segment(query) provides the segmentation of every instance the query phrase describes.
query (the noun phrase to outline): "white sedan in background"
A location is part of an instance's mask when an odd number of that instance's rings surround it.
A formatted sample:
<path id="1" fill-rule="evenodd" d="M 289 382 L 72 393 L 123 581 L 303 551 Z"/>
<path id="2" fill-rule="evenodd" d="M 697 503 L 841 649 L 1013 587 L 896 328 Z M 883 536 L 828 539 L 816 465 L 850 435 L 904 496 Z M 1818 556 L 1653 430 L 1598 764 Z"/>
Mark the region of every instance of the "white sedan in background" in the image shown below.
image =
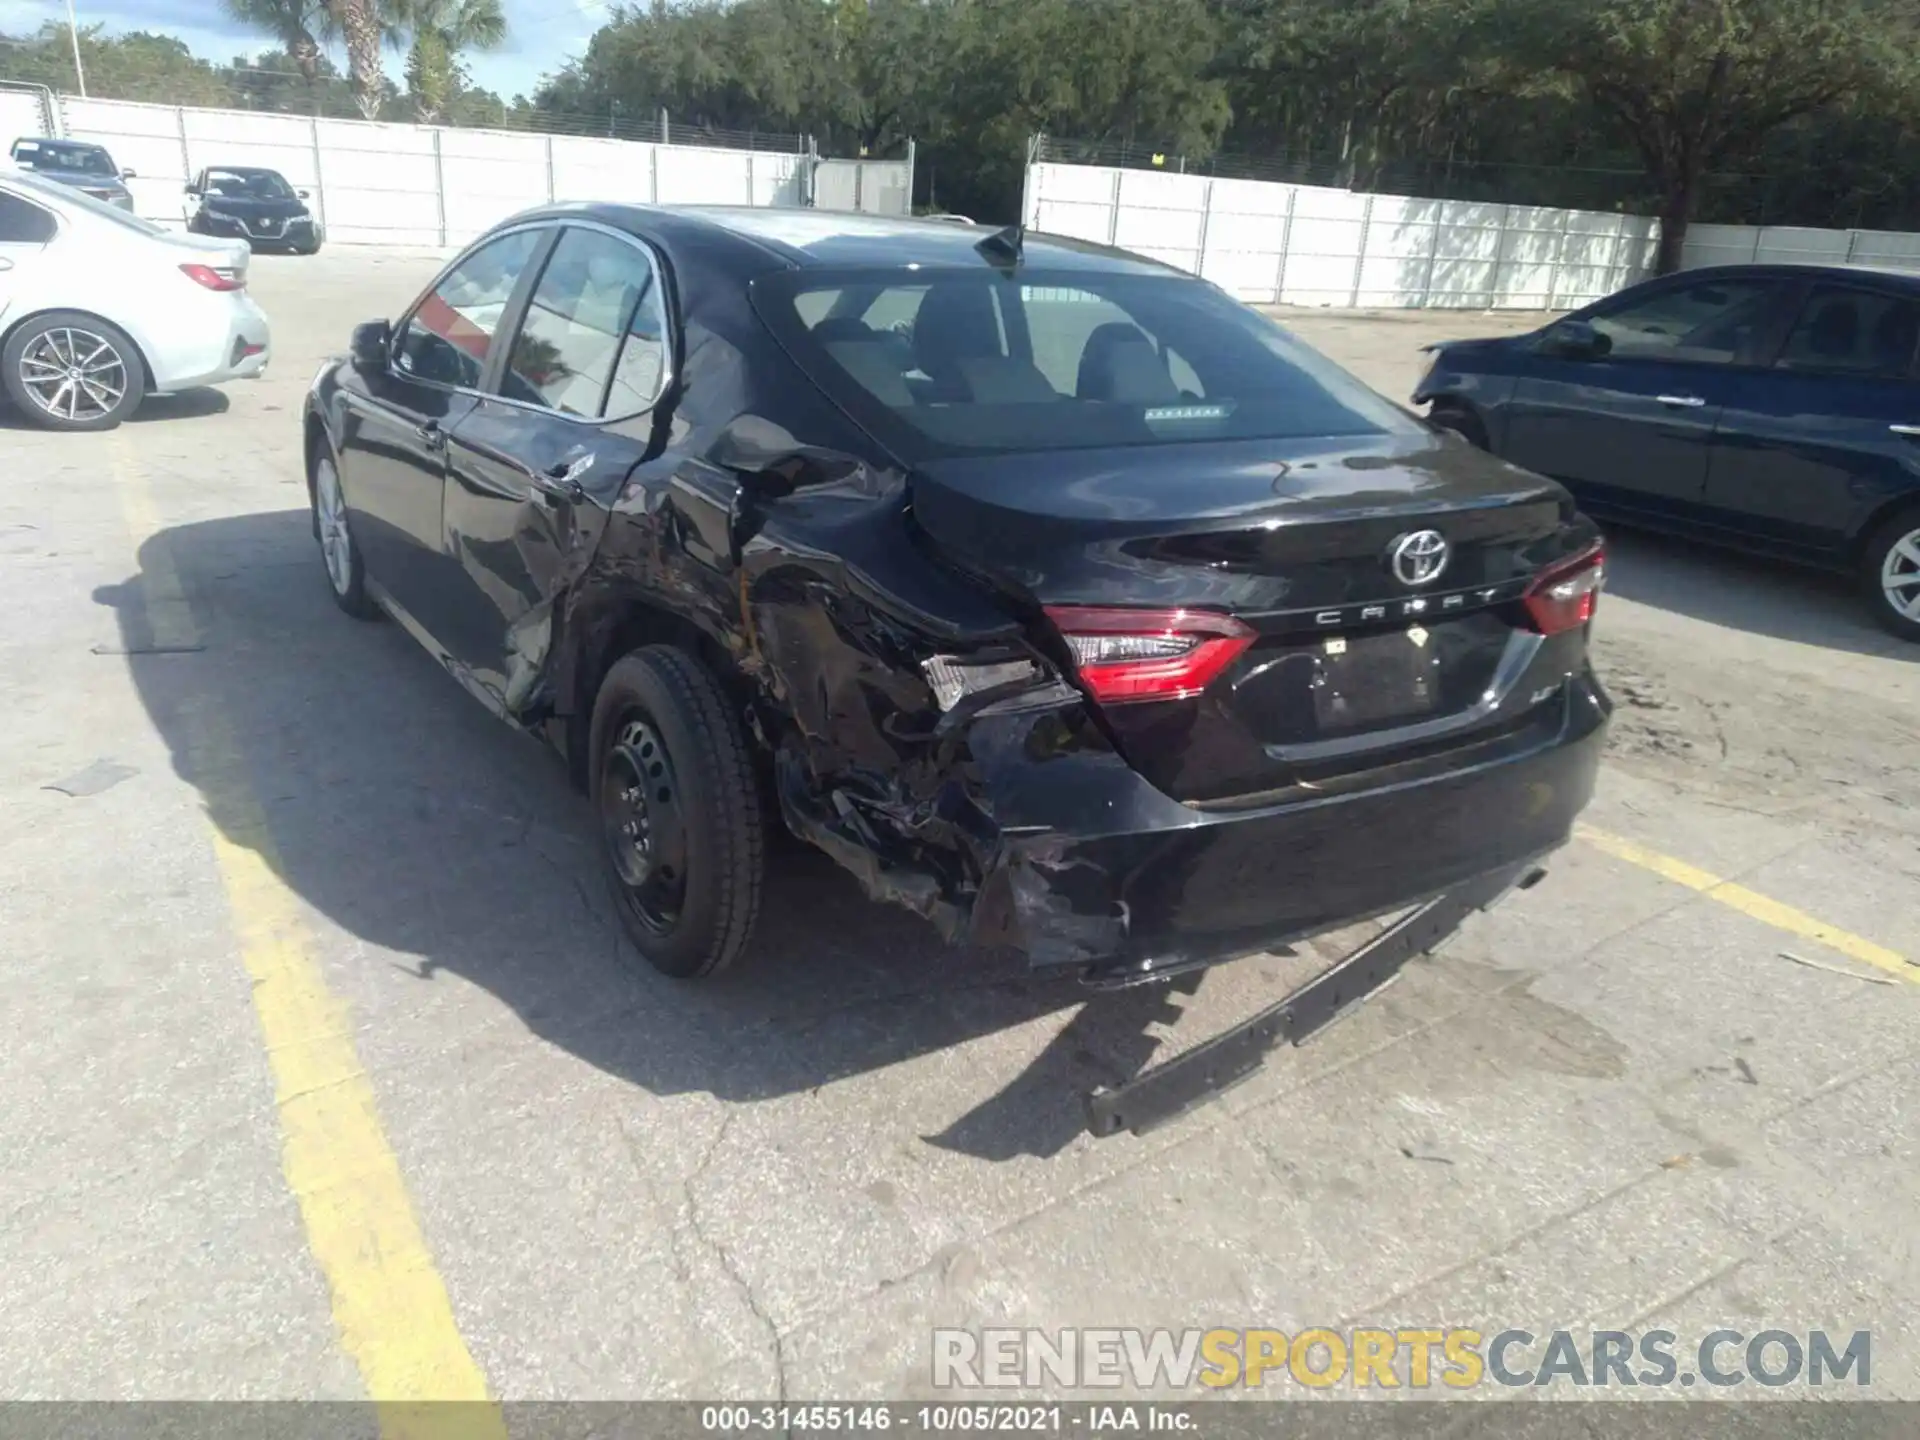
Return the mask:
<path id="1" fill-rule="evenodd" d="M 31 421 L 58 430 L 110 429 L 133 414 L 146 395 L 255 376 L 269 363 L 270 337 L 267 318 L 245 291 L 250 252 L 245 242 L 176 234 L 63 186 L 22 171 L 0 169 L 0 380 L 10 401 Z"/>

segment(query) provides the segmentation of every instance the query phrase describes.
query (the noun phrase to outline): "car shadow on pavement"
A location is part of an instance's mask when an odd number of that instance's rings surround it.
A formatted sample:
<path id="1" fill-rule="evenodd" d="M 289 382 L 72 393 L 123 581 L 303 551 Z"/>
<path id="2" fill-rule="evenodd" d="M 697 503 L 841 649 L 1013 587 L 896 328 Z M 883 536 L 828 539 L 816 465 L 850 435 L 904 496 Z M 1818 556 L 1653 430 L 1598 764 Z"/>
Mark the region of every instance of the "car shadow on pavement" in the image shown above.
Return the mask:
<path id="1" fill-rule="evenodd" d="M 329 979 L 361 1014 L 413 1010 L 413 1047 L 453 1047 L 459 1017 L 436 1029 L 436 1007 L 473 1004 L 443 979 L 456 976 L 496 996 L 542 1039 L 657 1096 L 704 1092 L 732 1102 L 791 1096 L 1075 1009 L 1076 1013 L 1008 1079 L 991 1071 L 1022 1065 L 1020 1042 L 992 1047 L 993 1063 L 942 1069 L 959 1114 L 926 1142 L 989 1160 L 1056 1153 L 1084 1131 L 1084 1092 L 1137 1074 L 1160 1044 L 1150 1027 L 1179 1017 L 1174 997 L 1195 984 L 1091 994 L 1074 980 L 1034 977 L 1015 953 L 950 948 L 917 916 L 869 901 L 830 859 L 786 835 L 774 837 L 756 942 L 732 973 L 690 985 L 630 969 L 600 878 L 591 813 L 549 751 L 477 706 L 397 625 L 350 621 L 330 603 L 304 511 L 239 516 L 167 529 L 141 549 L 142 574 L 94 596 L 114 610 L 137 690 L 173 761 L 228 841 L 266 853 L 290 889 L 315 912 Z M 146 598 L 176 583 L 190 604 L 202 649 L 154 654 Z M 359 943 L 329 944 L 328 926 Z"/>
<path id="2" fill-rule="evenodd" d="M 1856 583 L 1848 577 L 1711 547 L 1609 521 L 1604 524 L 1608 550 L 1607 592 L 1638 603 L 1719 626 L 1798 643 L 1900 660 L 1920 660 L 1920 649 L 1893 636 L 1876 625 Z"/>
<path id="3" fill-rule="evenodd" d="M 231 405 L 230 397 L 222 390 L 208 386 L 167 394 L 148 395 L 126 423 L 135 425 L 175 420 L 203 418 L 226 413 Z M 40 431 L 45 429 L 9 403 L 0 402 L 0 429 Z"/>

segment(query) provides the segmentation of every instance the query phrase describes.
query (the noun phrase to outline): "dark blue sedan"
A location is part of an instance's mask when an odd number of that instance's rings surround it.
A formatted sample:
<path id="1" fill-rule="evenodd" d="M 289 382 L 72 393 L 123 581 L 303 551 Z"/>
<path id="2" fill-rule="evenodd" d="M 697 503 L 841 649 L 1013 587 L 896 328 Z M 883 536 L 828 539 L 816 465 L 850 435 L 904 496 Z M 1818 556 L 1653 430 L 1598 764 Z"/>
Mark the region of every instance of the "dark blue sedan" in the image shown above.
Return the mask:
<path id="1" fill-rule="evenodd" d="M 1802 266 L 1752 265 L 1691 270 L 1632 287 L 1527 335 L 1442 343 L 1413 397 L 1433 422 L 1522 467 L 1565 483 L 1592 514 L 1857 575 L 1880 623 L 1904 638 L 1920 641 L 1920 275 Z"/>

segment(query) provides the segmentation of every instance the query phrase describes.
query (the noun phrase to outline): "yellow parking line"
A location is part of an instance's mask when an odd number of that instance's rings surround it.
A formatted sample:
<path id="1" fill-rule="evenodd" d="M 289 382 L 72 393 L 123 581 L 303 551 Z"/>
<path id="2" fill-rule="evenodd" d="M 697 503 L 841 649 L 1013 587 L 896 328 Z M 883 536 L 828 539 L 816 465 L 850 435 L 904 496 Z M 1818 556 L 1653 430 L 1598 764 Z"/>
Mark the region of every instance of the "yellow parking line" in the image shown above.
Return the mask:
<path id="1" fill-rule="evenodd" d="M 1894 951 L 1865 938 L 1839 928 L 1736 883 L 1592 826 L 1579 824 L 1575 836 L 1603 852 L 1647 870 L 1772 927 L 1822 945 L 1914 984 L 1920 984 L 1920 966 Z"/>
<path id="2" fill-rule="evenodd" d="M 348 1008 L 330 991 L 314 955 L 299 902 L 282 877 L 268 821 L 248 778 L 242 751 L 223 713 L 204 701 L 182 709 L 179 763 L 206 803 L 212 845 L 275 1084 L 284 1173 L 301 1212 L 310 1249 L 329 1287 L 335 1322 L 390 1440 L 458 1436 L 504 1440 L 506 1428 L 455 1322 L 448 1296 L 415 1215 L 399 1165 L 379 1120 L 374 1091 L 357 1055 Z M 112 472 L 126 524 L 139 551 L 142 597 L 154 643 L 160 647 L 198 645 L 199 632 L 155 514 L 150 493 L 127 443 L 116 433 L 112 438 Z"/>

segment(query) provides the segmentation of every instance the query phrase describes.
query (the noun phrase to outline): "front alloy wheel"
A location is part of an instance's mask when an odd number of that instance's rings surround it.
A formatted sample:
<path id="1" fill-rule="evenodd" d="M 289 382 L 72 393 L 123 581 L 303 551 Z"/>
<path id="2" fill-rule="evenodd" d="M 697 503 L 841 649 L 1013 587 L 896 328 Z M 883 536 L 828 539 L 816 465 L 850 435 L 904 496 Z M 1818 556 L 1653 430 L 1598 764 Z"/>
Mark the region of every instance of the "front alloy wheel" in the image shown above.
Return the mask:
<path id="1" fill-rule="evenodd" d="M 346 503 L 335 464 L 330 456 L 322 456 L 315 464 L 313 494 L 314 525 L 332 594 L 341 609 L 357 619 L 373 619 L 378 611 L 366 593 L 364 567 L 349 524 Z"/>
<path id="2" fill-rule="evenodd" d="M 1865 547 L 1861 575 L 1868 602 L 1883 627 L 1904 639 L 1920 642 L 1920 513 L 1912 512 L 1892 518 L 1876 532 Z"/>
<path id="3" fill-rule="evenodd" d="M 79 431 L 110 429 L 135 411 L 142 397 L 144 373 L 132 342 L 116 328 L 90 316 L 56 313 L 27 323 L 9 341 L 3 358 L 6 385 L 11 398 L 31 419 L 48 428 Z"/>

